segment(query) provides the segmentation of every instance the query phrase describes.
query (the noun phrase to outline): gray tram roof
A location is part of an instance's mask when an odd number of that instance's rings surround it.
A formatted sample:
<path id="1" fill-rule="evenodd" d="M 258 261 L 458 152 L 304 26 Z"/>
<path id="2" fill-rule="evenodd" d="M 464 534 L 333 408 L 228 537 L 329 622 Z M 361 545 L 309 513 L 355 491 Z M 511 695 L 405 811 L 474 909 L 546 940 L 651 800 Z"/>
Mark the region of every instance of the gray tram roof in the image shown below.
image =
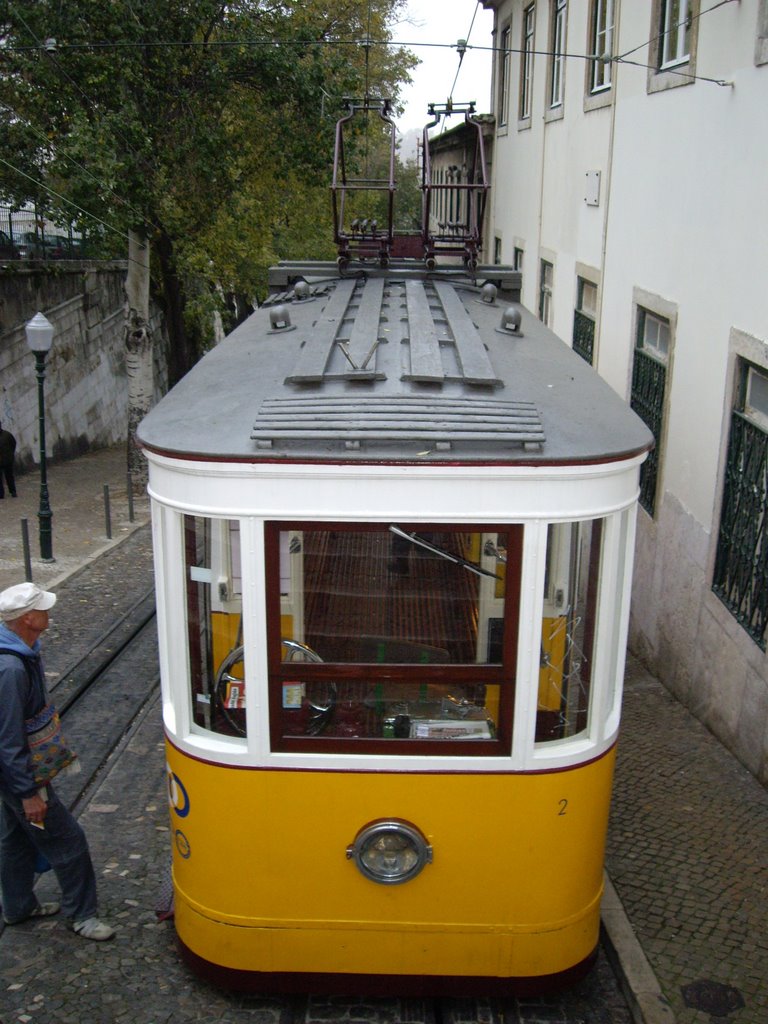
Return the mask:
<path id="1" fill-rule="evenodd" d="M 588 463 L 620 459 L 652 447 L 651 431 L 585 361 L 519 304 L 520 274 L 503 267 L 480 267 L 472 280 L 459 270 L 432 271 L 404 264 L 340 276 L 334 264 L 280 264 L 271 274 L 272 293 L 266 303 L 201 360 L 149 413 L 139 427 L 139 441 L 150 449 L 181 457 L 255 462 L 280 460 L 341 462 L 437 461 L 536 464 Z M 502 313 L 511 308 L 520 312 L 519 333 L 502 328 Z M 490 281 L 499 289 L 492 302 L 484 301 L 481 286 Z"/>

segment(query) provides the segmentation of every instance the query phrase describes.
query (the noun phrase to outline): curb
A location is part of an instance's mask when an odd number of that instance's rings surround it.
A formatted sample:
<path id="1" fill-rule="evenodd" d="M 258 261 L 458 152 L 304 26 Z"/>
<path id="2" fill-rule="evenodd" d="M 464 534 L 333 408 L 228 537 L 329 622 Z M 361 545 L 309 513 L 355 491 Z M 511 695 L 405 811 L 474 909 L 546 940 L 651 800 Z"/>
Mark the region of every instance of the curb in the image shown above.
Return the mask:
<path id="1" fill-rule="evenodd" d="M 608 958 L 615 970 L 623 992 L 627 1000 L 635 1024 L 675 1024 L 676 1017 L 636 936 L 619 897 L 609 877 L 605 872 L 601 913 L 603 937 Z"/>

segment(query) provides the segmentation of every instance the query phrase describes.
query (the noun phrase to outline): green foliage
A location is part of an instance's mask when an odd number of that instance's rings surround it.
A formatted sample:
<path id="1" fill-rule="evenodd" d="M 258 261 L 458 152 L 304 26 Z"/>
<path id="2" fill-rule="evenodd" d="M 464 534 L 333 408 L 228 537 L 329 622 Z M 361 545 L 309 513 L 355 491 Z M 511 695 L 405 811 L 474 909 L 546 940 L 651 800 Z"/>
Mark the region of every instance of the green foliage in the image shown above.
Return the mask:
<path id="1" fill-rule="evenodd" d="M 410 53 L 392 47 L 363 45 L 365 39 L 388 40 L 388 25 L 405 4 L 402 0 L 197 0 L 11 0 L 0 24 L 5 45 L 0 51 L 0 155 L 0 193 L 17 202 L 34 201 L 53 218 L 103 236 L 106 250 L 126 252 L 128 229 L 147 234 L 158 257 L 152 263 L 155 291 L 167 308 L 180 308 L 184 315 L 172 323 L 180 373 L 196 356 L 181 323 L 192 337 L 205 338 L 210 315 L 223 293 L 263 295 L 267 267 L 276 259 L 332 255 L 329 194 L 335 122 L 344 96 L 371 92 L 395 97 L 416 61 Z"/>

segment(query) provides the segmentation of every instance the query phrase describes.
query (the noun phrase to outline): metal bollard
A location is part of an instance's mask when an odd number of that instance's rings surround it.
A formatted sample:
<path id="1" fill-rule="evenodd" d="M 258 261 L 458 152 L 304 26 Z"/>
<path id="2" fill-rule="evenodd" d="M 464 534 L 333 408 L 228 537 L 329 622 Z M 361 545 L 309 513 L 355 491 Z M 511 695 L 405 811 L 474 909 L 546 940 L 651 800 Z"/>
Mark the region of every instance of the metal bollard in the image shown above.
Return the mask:
<path id="1" fill-rule="evenodd" d="M 32 580 L 32 570 L 30 548 L 28 525 L 28 520 L 25 518 L 21 518 L 21 527 L 23 551 L 25 571 L 25 580 L 31 582 Z"/>
<path id="2" fill-rule="evenodd" d="M 106 537 L 110 540 L 112 539 L 110 505 L 109 486 L 105 484 L 103 487 L 105 514 Z"/>
<path id="3" fill-rule="evenodd" d="M 127 494 L 128 500 L 129 522 L 133 523 L 135 518 L 134 513 L 134 507 L 132 487 L 132 477 L 130 471 L 127 474 Z"/>

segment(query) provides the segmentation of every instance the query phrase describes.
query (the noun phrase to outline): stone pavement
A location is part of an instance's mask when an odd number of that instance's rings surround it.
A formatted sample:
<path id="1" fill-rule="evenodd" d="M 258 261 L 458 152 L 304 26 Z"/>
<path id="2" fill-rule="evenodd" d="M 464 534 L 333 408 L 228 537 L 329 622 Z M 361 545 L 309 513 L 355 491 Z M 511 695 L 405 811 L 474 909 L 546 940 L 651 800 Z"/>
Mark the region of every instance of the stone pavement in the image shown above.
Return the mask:
<path id="1" fill-rule="evenodd" d="M 768 1020 L 768 791 L 653 677 L 630 658 L 625 680 L 625 695 L 608 845 L 607 870 L 636 936 L 680 1024 L 706 1024 L 729 1021 L 733 1024 L 766 1024 Z"/>
<path id="2" fill-rule="evenodd" d="M 10 497 L 6 488 L 4 500 L 0 500 L 0 590 L 25 579 L 25 571 L 21 520 L 27 518 L 33 581 L 43 587 L 54 587 L 58 580 L 65 578 L 148 520 L 149 504 L 146 495 L 134 497 L 134 522 L 130 523 L 127 490 L 126 451 L 123 445 L 87 454 L 80 458 L 47 467 L 49 502 L 52 512 L 52 548 L 55 562 L 47 564 L 40 561 L 38 512 L 40 500 L 40 477 L 37 469 L 16 478 L 18 498 Z M 112 542 L 107 535 L 103 485 L 109 486 Z"/>
<path id="3" fill-rule="evenodd" d="M 768 792 L 650 674 L 630 658 L 625 683 L 625 701 L 607 853 L 608 884 L 602 911 L 607 941 L 634 998 L 637 1020 L 652 1024 L 762 1024 L 768 1023 Z M 100 870 L 103 911 L 123 932 L 105 946 L 76 942 L 53 919 L 6 930 L 0 942 L 0 1024 L 89 1022 L 234 1021 L 257 1019 L 265 1024 L 286 1024 L 285 1001 L 223 995 L 191 979 L 175 953 L 172 926 L 155 921 L 156 887 L 167 859 L 168 842 L 159 709 L 153 704 L 126 738 L 123 750 L 82 812 Z M 73 643 L 83 644 L 103 627 L 93 609 L 102 605 L 102 617 L 128 599 L 137 599 L 151 582 L 151 558 L 146 499 L 136 502 L 136 523 L 127 522 L 124 452 L 114 448 L 51 469 L 49 475 L 54 521 L 54 566 L 44 566 L 33 558 L 33 578 L 61 595 L 47 645 L 47 670 L 65 664 Z M 19 479 L 19 498 L 0 501 L 0 588 L 24 578 L 20 539 L 12 537 L 24 508 L 36 549 L 37 478 L 33 475 Z M 353 1008 L 309 1007 L 305 1019 L 356 1021 Z M 102 484 L 111 485 L 114 542 L 105 540 Z M 584 1024 L 599 1024 L 599 1011 L 585 1010 Z M 41 894 L 53 883 L 43 875 Z M 357 1008 L 365 1022 L 376 1016 Z"/>

